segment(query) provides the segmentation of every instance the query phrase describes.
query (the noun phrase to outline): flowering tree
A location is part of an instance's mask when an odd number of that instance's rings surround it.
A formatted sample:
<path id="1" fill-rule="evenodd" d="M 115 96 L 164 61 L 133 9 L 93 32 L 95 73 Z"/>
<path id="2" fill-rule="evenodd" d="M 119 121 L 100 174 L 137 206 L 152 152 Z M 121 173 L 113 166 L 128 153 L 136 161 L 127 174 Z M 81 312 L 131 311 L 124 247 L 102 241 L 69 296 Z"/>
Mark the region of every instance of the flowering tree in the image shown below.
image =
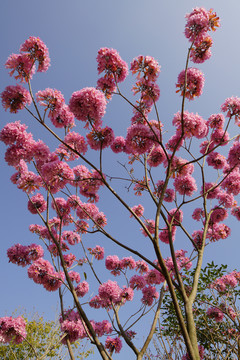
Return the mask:
<path id="1" fill-rule="evenodd" d="M 196 326 L 195 304 L 204 251 L 207 244 L 226 238 L 230 235 L 230 228 L 222 222 L 230 213 L 240 220 L 240 209 L 234 197 L 240 193 L 240 145 L 237 137 L 230 139 L 227 129 L 232 120 L 239 125 L 240 111 L 240 99 L 235 97 L 228 98 L 221 107 L 223 113 L 212 114 L 206 122 L 200 115 L 185 111 L 185 102 L 194 100 L 202 94 L 204 83 L 204 75 L 199 69 L 189 66 L 190 61 L 196 64 L 205 62 L 211 55 L 212 40 L 209 33 L 219 27 L 219 19 L 212 9 L 196 8 L 186 16 L 185 36 L 190 42 L 185 68 L 178 76 L 176 87 L 181 97 L 181 110 L 173 116 L 173 136 L 169 138 L 159 118 L 157 103 L 160 93 L 157 82 L 160 71 L 159 63 L 150 56 L 139 56 L 132 61 L 130 71 L 137 77 L 132 92 L 139 97 L 135 103 L 129 100 L 122 92 L 119 85 L 128 76 L 128 65 L 114 49 L 100 48 L 97 57 L 99 77 L 96 88 L 88 87 L 73 93 L 67 105 L 61 91 L 48 88 L 32 93 L 31 80 L 36 70 L 41 73 L 48 69 L 50 62 L 47 46 L 38 37 L 30 37 L 21 45 L 19 54 L 10 55 L 5 65 L 19 82 L 27 85 L 28 89 L 19 84 L 7 87 L 1 94 L 3 107 L 13 113 L 26 109 L 38 123 L 50 133 L 60 144 L 53 152 L 42 140 L 35 141 L 27 126 L 19 121 L 6 124 L 0 133 L 0 139 L 8 146 L 5 156 L 6 163 L 16 169 L 10 180 L 26 194 L 28 210 L 37 215 L 42 224 L 31 224 L 29 230 L 38 237 L 44 247 L 36 243 L 26 246 L 16 244 L 9 248 L 7 254 L 10 262 L 27 268 L 28 277 L 48 291 L 57 291 L 61 307 L 60 324 L 64 337 L 62 341 L 68 347 L 70 359 L 75 359 L 70 344 L 79 339 L 88 338 L 96 347 L 102 359 L 113 359 L 113 352 L 120 353 L 123 343 L 130 347 L 136 359 L 141 360 L 146 352 L 156 328 L 166 288 L 186 347 L 184 358 L 198 360 L 204 357 L 204 348 L 199 344 Z M 140 230 L 155 255 L 150 257 L 135 244 L 130 244 L 116 238 L 107 227 L 107 217 L 95 204 L 104 197 L 104 191 L 109 192 Z M 113 96 L 118 96 L 132 108 L 133 114 L 126 136 L 115 136 L 113 129 L 102 124 L 107 105 Z M 95 263 L 104 259 L 105 255 L 102 244 L 90 248 L 85 246 L 85 238 L 99 234 L 127 252 L 129 256 L 120 259 L 117 255 L 106 254 L 105 267 L 115 278 L 105 279 L 103 271 L 96 271 Z M 128 157 L 128 165 L 122 164 L 125 175 L 108 174 L 105 169 L 104 159 L 106 148 L 113 152 L 117 160 L 120 152 Z M 151 203 L 149 211 L 137 199 L 135 205 L 131 206 L 126 195 L 112 187 L 113 179 L 126 182 L 128 192 L 133 188 L 136 196 L 142 195 L 142 202 Z M 140 345 L 135 339 L 138 329 L 151 312 L 153 315 L 145 332 L 145 340 Z M 193 251 L 189 257 L 186 250 L 176 250 L 174 242 L 177 236 L 189 242 Z M 183 215 L 189 208 L 193 211 L 192 216 L 195 228 L 199 222 L 198 229 L 192 233 L 188 222 L 184 223 Z M 90 308 L 106 311 L 99 322 L 90 319 L 93 312 Z M 65 298 L 66 291 L 71 294 L 74 305 L 70 307 Z M 9 326 L 1 330 L 4 341 L 8 341 Z M 132 313 L 120 309 L 130 307 L 134 300 Z M 169 257 L 163 258 L 163 250 L 169 249 Z M 94 279 L 90 284 L 86 281 L 91 272 Z M 84 129 L 73 131 L 76 120 L 78 130 L 83 123 Z M 206 166 L 211 167 L 211 175 L 205 173 Z M 17 339 L 24 336 L 16 329 Z M 95 295 L 88 296 L 89 286 Z M 80 247 L 82 252 L 81 258 L 77 255 Z M 106 336 L 105 344 L 100 338 Z"/>

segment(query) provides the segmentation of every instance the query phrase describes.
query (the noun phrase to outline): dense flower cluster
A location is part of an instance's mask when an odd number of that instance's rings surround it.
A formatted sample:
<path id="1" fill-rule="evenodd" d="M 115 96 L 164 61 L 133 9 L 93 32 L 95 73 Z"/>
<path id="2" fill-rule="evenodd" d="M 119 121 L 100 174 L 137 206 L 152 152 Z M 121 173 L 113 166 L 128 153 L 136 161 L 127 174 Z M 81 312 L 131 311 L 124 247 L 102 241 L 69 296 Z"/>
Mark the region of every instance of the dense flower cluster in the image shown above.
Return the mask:
<path id="1" fill-rule="evenodd" d="M 27 335 L 26 330 L 26 324 L 24 320 L 21 316 L 20 316 L 16 318 L 8 317 L 4 317 L 0 318 L 0 343 L 8 343 L 12 342 L 15 344 L 19 344 L 24 341 L 24 340 Z"/>
<path id="2" fill-rule="evenodd" d="M 116 50 L 108 48 L 101 48 L 98 52 L 97 58 L 98 68 L 98 74 L 105 72 L 104 76 L 98 79 L 97 86 L 98 89 L 102 90 L 105 95 L 107 99 L 111 99 L 112 93 L 116 91 L 116 84 L 125 80 L 125 79 L 128 74 L 128 66 L 126 62 L 122 60 L 119 54 Z"/>
<path id="3" fill-rule="evenodd" d="M 187 72 L 186 74 L 184 69 L 178 76 L 178 81 L 176 85 L 177 88 L 180 88 L 175 92 L 180 92 L 181 96 L 185 93 L 186 98 L 190 99 L 188 100 L 192 100 L 196 97 L 199 97 L 202 93 L 203 88 L 204 84 L 204 78 L 203 73 L 199 70 L 195 68 L 188 68 Z"/>

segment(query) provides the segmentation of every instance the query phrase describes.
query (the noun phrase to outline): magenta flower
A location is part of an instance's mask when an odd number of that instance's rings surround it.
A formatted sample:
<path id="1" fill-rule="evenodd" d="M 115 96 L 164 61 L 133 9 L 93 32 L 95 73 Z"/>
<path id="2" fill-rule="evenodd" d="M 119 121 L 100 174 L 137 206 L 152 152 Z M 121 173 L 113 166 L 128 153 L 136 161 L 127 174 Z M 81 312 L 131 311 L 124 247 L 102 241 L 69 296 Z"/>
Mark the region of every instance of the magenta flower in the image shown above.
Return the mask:
<path id="1" fill-rule="evenodd" d="M 193 194 L 197 189 L 196 183 L 195 179 L 191 176 L 189 175 L 188 175 L 181 177 L 177 177 L 174 182 L 174 186 L 177 192 L 179 192 L 180 195 L 192 196 Z"/>
<path id="2" fill-rule="evenodd" d="M 94 128 L 91 132 L 87 134 L 87 140 L 89 145 L 92 149 L 97 150 L 103 149 L 110 146 L 113 143 L 114 139 L 114 133 L 112 129 L 110 127 L 106 126 L 105 128 Z"/>
<path id="3" fill-rule="evenodd" d="M 19 316 L 19 317 L 15 318 L 9 317 L 4 317 L 0 318 L 0 338 L 2 343 L 8 343 L 12 342 L 15 344 L 19 344 L 23 342 L 27 335 L 26 330 L 26 324 L 23 318 Z"/>
<path id="4" fill-rule="evenodd" d="M 78 285 L 77 286 L 76 288 L 75 286 L 75 290 L 78 297 L 82 297 L 86 295 L 88 293 L 89 289 L 89 284 L 85 281 L 84 281 Z"/>
<path id="5" fill-rule="evenodd" d="M 158 147 L 154 147 L 150 152 L 148 156 L 147 162 L 149 166 L 154 167 L 156 167 L 163 163 L 166 158 L 166 156 L 161 146 L 156 146 Z"/>
<path id="6" fill-rule="evenodd" d="M 128 66 L 126 62 L 122 60 L 122 59 L 116 50 L 108 48 L 101 48 L 98 52 L 97 58 L 98 68 L 98 74 L 103 73 L 101 72 L 105 71 L 105 78 L 109 79 L 113 78 L 115 82 L 121 82 L 125 80 L 125 79 L 128 74 Z"/>
<path id="7" fill-rule="evenodd" d="M 42 40 L 38 37 L 35 37 L 31 36 L 21 45 L 20 50 L 20 52 L 26 52 L 30 59 L 31 59 L 35 62 L 36 61 L 38 61 L 38 67 L 37 71 L 39 72 L 43 72 L 47 71 L 47 70 L 50 65 L 50 61 L 48 49 Z"/>
<path id="8" fill-rule="evenodd" d="M 103 300 L 111 301 L 114 303 L 116 303 L 120 300 L 121 290 L 117 283 L 110 280 L 109 280 L 106 282 L 99 286 L 99 290 L 98 290 L 100 298 Z"/>
<path id="9" fill-rule="evenodd" d="M 99 90 L 95 88 L 90 87 L 74 92 L 72 95 L 69 102 L 69 106 L 70 110 L 74 115 L 76 119 L 81 121 L 86 122 L 86 126 L 88 129 L 89 124 L 97 127 L 102 125 L 102 117 L 104 116 L 106 107 L 106 100 L 104 94 Z"/>
<path id="10" fill-rule="evenodd" d="M 42 194 L 39 193 L 33 196 L 32 196 L 28 202 L 28 209 L 32 214 L 36 214 L 41 213 L 45 211 L 46 211 L 47 207 L 47 203 L 44 198 Z"/>
<path id="11" fill-rule="evenodd" d="M 186 89 L 185 86 L 185 70 L 182 71 L 178 76 L 178 81 L 176 85 L 177 88 L 180 88 L 175 92 L 180 92 L 181 96 L 183 96 L 184 92 L 184 87 L 185 89 L 185 95 L 189 100 L 193 100 L 195 97 L 199 97 L 202 93 L 203 88 L 205 79 L 204 80 L 204 76 L 202 72 L 196 68 L 188 68 L 187 70 L 187 74 Z"/>
<path id="12" fill-rule="evenodd" d="M 11 70 L 9 74 L 10 74 L 11 77 L 16 70 L 17 74 L 14 79 L 20 79 L 21 82 L 28 82 L 28 80 L 32 78 L 32 77 L 35 72 L 35 67 L 34 60 L 30 58 L 28 54 L 13 54 L 11 55 L 10 55 L 5 64 L 6 68 Z"/>
<path id="13" fill-rule="evenodd" d="M 108 336 L 105 343 L 106 348 L 111 352 L 116 351 L 114 352 L 119 353 L 122 347 L 122 343 L 120 338 L 119 337 L 113 338 L 112 338 Z"/>
<path id="14" fill-rule="evenodd" d="M 22 86 L 17 84 L 16 86 L 7 86 L 3 92 L 1 93 L 2 103 L 2 104 L 5 109 L 5 110 L 9 109 L 11 113 L 17 113 L 19 109 L 20 110 L 24 109 L 24 108 L 27 104 L 30 105 L 32 101 L 29 91 Z"/>

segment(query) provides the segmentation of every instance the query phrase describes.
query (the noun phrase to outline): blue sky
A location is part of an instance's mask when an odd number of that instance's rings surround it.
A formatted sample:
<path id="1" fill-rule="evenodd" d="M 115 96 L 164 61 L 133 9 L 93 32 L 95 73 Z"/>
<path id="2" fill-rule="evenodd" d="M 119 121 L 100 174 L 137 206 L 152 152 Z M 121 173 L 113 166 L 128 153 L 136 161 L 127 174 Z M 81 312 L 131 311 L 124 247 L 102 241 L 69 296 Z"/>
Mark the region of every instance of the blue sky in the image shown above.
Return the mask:
<path id="1" fill-rule="evenodd" d="M 175 85 L 178 74 L 184 68 L 187 50 L 189 45 L 183 34 L 185 22 L 184 15 L 197 6 L 215 9 L 221 20 L 221 27 L 213 35 L 213 54 L 211 59 L 198 67 L 205 73 L 205 86 L 203 94 L 200 98 L 186 105 L 187 110 L 198 113 L 206 119 L 213 113 L 219 112 L 221 105 L 228 96 L 240 96 L 239 82 L 240 78 L 239 62 L 240 54 L 239 42 L 240 24 L 239 19 L 240 5 L 236 0 L 224 1 L 198 1 L 124 0 L 120 2 L 111 0 L 93 1 L 70 0 L 10 1 L 5 0 L 0 3 L 0 22 L 1 44 L 0 65 L 1 93 L 7 85 L 15 84 L 15 80 L 9 77 L 4 65 L 7 58 L 11 53 L 17 53 L 21 44 L 31 35 L 40 37 L 50 50 L 51 66 L 47 73 L 35 75 L 32 84 L 34 92 L 50 87 L 60 90 L 64 95 L 67 103 L 73 92 L 82 88 L 96 85 L 97 77 L 96 55 L 99 48 L 110 47 L 118 50 L 122 58 L 130 64 L 131 60 L 140 54 L 154 56 L 162 66 L 159 81 L 161 96 L 158 105 L 161 120 L 164 124 L 165 129 L 171 129 L 171 122 L 174 114 L 180 109 L 181 99 L 175 92 Z M 24 194 L 8 180 L 15 170 L 6 165 L 4 161 L 5 146 L 0 143 L 0 156 L 1 176 L 0 180 L 1 206 L 0 225 L 1 229 L 0 267 L 1 273 L 0 284 L 2 291 L 0 307 L 0 316 L 9 315 L 19 306 L 31 311 L 35 307 L 40 314 L 45 313 L 47 318 L 54 318 L 56 313 L 56 295 L 47 292 L 27 278 L 25 270 L 7 262 L 6 249 L 16 243 L 27 244 L 38 241 L 28 230 L 29 224 L 40 222 L 28 212 Z M 228 263 L 231 269 L 239 267 L 239 246 L 238 221 L 229 219 L 228 224 L 232 230 L 231 238 L 212 245 L 207 250 L 205 262 L 214 260 L 218 263 Z M 117 209 L 113 200 L 107 196 L 100 203 L 105 212 L 111 210 L 109 227 L 114 235 L 134 246 L 144 249 L 146 245 L 136 227 L 125 227 L 125 219 L 122 210 Z M 103 123 L 113 127 L 115 134 L 125 136 L 132 112 L 130 108 L 118 98 L 114 98 L 109 104 Z M 51 137 L 25 112 L 20 112 L 16 115 L 12 115 L 0 108 L 1 129 L 7 122 L 19 120 L 27 124 L 35 139 L 42 138 L 54 148 L 55 144 Z M 117 173 L 119 169 L 115 159 L 113 164 L 108 163 L 113 159 L 107 149 L 105 160 L 106 168 Z M 124 93 L 131 98 L 132 77 L 130 76 L 121 87 Z M 134 200 L 133 194 L 125 194 L 131 205 L 139 203 L 140 199 Z M 110 255 L 118 251 L 111 244 L 106 243 Z M 230 131 L 231 136 L 235 136 L 239 128 L 231 126 Z M 178 248 L 184 248 L 184 244 L 179 243 Z M 100 244 L 104 245 L 104 240 L 98 239 Z M 124 186 L 120 184 L 120 191 L 123 192 Z M 90 153 L 93 160 L 96 154 Z M 168 255 L 166 247 L 163 252 Z M 121 251 L 122 256 L 128 255 Z"/>

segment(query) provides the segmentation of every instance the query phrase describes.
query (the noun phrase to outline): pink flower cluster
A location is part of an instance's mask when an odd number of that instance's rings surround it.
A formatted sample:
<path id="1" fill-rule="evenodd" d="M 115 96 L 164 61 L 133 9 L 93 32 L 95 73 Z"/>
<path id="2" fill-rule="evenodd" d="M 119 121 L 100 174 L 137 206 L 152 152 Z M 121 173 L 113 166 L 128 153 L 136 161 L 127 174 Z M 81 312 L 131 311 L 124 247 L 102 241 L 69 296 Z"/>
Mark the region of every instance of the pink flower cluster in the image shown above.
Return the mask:
<path id="1" fill-rule="evenodd" d="M 96 128 L 102 125 L 102 117 L 104 116 L 106 107 L 106 100 L 103 93 L 99 89 L 88 87 L 81 90 L 74 92 L 71 97 L 69 101 L 69 106 L 70 110 L 78 120 L 85 122 L 88 129 L 89 125 L 93 126 Z"/>
<path id="2" fill-rule="evenodd" d="M 79 339 L 83 339 L 83 338 L 87 337 L 86 328 L 86 326 L 78 313 L 73 310 L 68 310 L 70 311 L 65 311 L 64 318 L 60 317 L 61 331 L 65 333 L 71 343 L 72 343 Z M 109 334 L 112 332 L 112 325 L 106 320 L 101 321 L 103 322 L 96 322 L 92 320 L 90 322 L 92 326 L 98 337 L 100 337 L 104 335 Z M 65 345 L 66 343 L 66 338 L 65 337 L 62 341 Z"/>
<path id="3" fill-rule="evenodd" d="M 64 280 L 64 276 L 63 272 L 55 272 L 53 266 L 46 260 L 42 258 L 40 258 L 34 262 L 33 263 L 28 269 L 28 275 L 31 280 L 32 278 L 34 282 L 38 284 L 42 284 L 46 290 L 51 291 L 56 291 L 62 284 Z"/>
<path id="4" fill-rule="evenodd" d="M 26 324 L 23 318 L 19 316 L 19 317 L 15 318 L 9 317 L 4 317 L 0 318 L 0 343 L 8 343 L 12 342 L 15 344 L 19 344 L 23 342 L 27 334 L 26 331 Z"/>
<path id="5" fill-rule="evenodd" d="M 24 108 L 27 104 L 30 105 L 32 101 L 29 91 L 22 86 L 18 84 L 15 86 L 7 86 L 3 92 L 1 94 L 2 101 L 2 105 L 5 109 L 5 110 L 9 109 L 11 113 L 17 113 L 19 109 L 20 110 Z"/>
<path id="6" fill-rule="evenodd" d="M 7 255 L 9 259 L 9 262 L 16 264 L 20 266 L 24 267 L 32 263 L 32 261 L 35 261 L 42 257 L 44 254 L 43 248 L 39 245 L 33 244 L 26 246 L 24 246 L 20 244 L 15 244 L 7 250 Z"/>
<path id="7" fill-rule="evenodd" d="M 25 82 L 32 78 L 33 74 L 34 74 L 36 69 L 35 64 L 37 60 L 38 64 L 37 72 L 46 72 L 50 64 L 50 60 L 48 50 L 46 46 L 40 38 L 31 36 L 20 46 L 20 54 L 14 54 L 10 55 L 6 62 L 5 67 L 10 70 L 10 76 L 12 76 L 14 72 L 17 72 L 16 79 L 20 79 L 20 81 Z"/>
<path id="8" fill-rule="evenodd" d="M 228 97 L 222 105 L 221 108 L 222 111 L 227 113 L 227 115 L 226 116 L 230 118 L 234 116 L 235 117 L 235 121 L 239 126 L 240 120 L 240 98 L 236 97 L 230 97 L 229 99 Z"/>
<path id="9" fill-rule="evenodd" d="M 133 110 L 135 114 L 132 119 L 132 124 L 138 123 L 147 124 L 147 115 L 151 110 L 152 107 L 160 97 L 160 91 L 159 87 L 156 82 L 158 77 L 160 73 L 160 67 L 157 61 L 153 57 L 149 56 L 144 56 L 140 55 L 136 58 L 132 60 L 131 67 L 132 74 L 137 74 L 137 79 L 136 83 L 133 87 L 133 91 L 134 95 L 140 92 L 140 100 L 136 104 Z"/>
<path id="10" fill-rule="evenodd" d="M 187 68 L 186 81 L 185 83 L 185 70 L 182 71 L 178 76 L 178 81 L 176 85 L 177 88 L 180 88 L 175 92 L 180 92 L 181 96 L 185 95 L 189 100 L 193 100 L 195 97 L 199 97 L 202 93 L 203 88 L 204 84 L 204 78 L 203 73 L 199 70 L 195 68 Z"/>
<path id="11" fill-rule="evenodd" d="M 98 68 L 98 74 L 105 72 L 104 76 L 100 78 L 97 83 L 97 88 L 103 91 L 107 99 L 110 99 L 112 95 L 116 90 L 116 84 L 125 80 L 125 79 L 128 74 L 128 66 L 126 62 L 122 60 L 119 54 L 116 50 L 108 48 L 101 48 L 98 52 L 97 58 Z"/>
<path id="12" fill-rule="evenodd" d="M 119 353 L 122 347 L 122 343 L 120 338 L 119 337 L 113 338 L 112 338 L 108 336 L 105 343 L 106 348 L 112 353 L 114 350 L 117 353 Z"/>
<path id="13" fill-rule="evenodd" d="M 185 30 L 185 35 L 191 42 L 198 43 L 202 41 L 207 35 L 207 31 L 211 30 L 215 31 L 216 29 L 215 28 L 220 26 L 219 19 L 213 11 L 211 8 L 208 12 L 206 9 L 202 8 L 194 8 L 192 12 L 186 15 L 187 23 L 186 21 Z"/>
<path id="14" fill-rule="evenodd" d="M 74 116 L 67 105 L 65 103 L 64 97 L 60 91 L 55 89 L 47 88 L 47 89 L 36 92 L 36 98 L 40 105 L 45 107 L 45 111 L 49 111 L 48 116 L 52 122 L 55 127 L 60 128 L 64 127 L 70 129 L 74 126 Z"/>

